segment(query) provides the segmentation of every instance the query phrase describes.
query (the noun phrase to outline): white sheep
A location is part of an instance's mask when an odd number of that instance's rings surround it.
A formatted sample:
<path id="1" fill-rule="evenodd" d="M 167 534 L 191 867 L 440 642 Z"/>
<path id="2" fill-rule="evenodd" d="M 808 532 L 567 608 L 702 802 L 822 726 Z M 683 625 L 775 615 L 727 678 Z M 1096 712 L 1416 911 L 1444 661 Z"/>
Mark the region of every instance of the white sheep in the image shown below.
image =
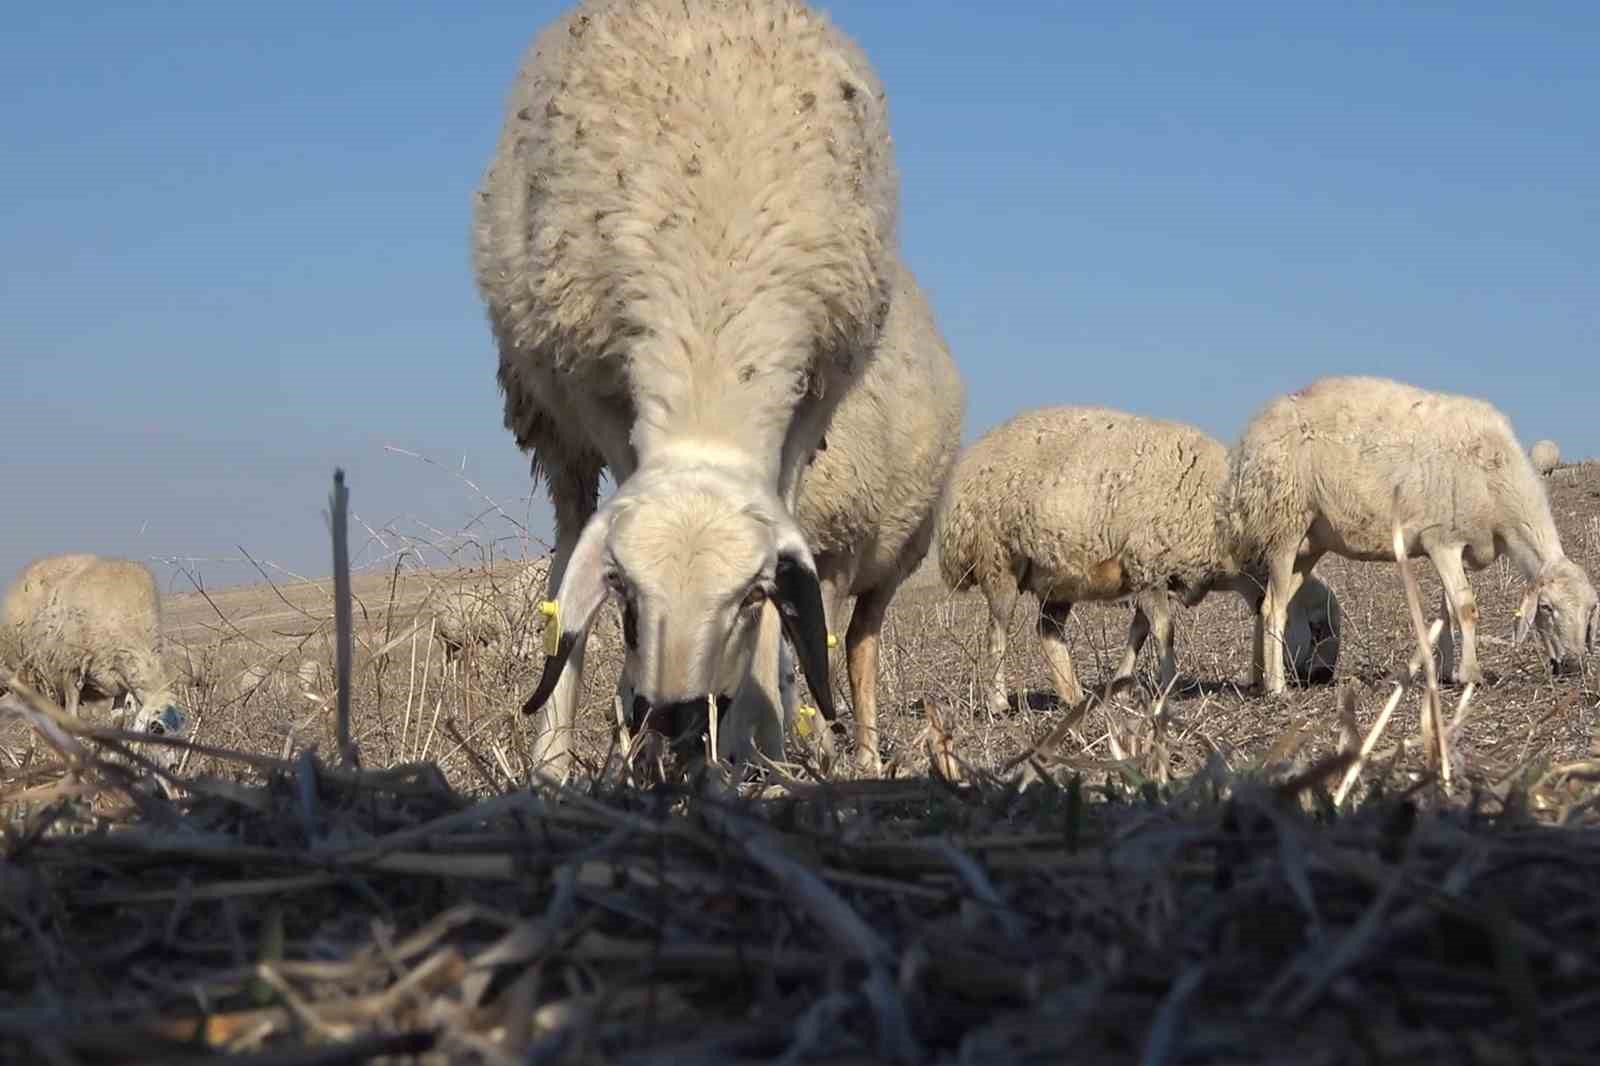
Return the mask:
<path id="1" fill-rule="evenodd" d="M 446 665 L 456 663 L 469 645 L 479 648 L 502 645 L 511 637 L 527 638 L 536 626 L 534 617 L 540 597 L 537 592 L 548 579 L 549 559 L 540 559 L 522 566 L 503 587 L 458 585 L 440 588 L 433 612 L 434 636 L 443 647 Z M 510 651 L 519 655 L 531 653 L 532 646 L 519 643 Z"/>
<path id="2" fill-rule="evenodd" d="M 1291 599 L 1285 638 L 1284 663 L 1288 674 L 1303 684 L 1330 683 L 1334 678 L 1341 645 L 1342 611 L 1337 594 L 1313 574 L 1305 580 Z M 1260 634 L 1262 625 L 1258 606 L 1262 594 L 1259 582 L 1253 580 L 1247 587 L 1252 591 L 1245 597 L 1255 610 L 1255 631 Z"/>
<path id="3" fill-rule="evenodd" d="M 1560 465 L 1560 449 L 1555 441 L 1547 439 L 1541 439 L 1533 444 L 1530 450 L 1530 458 L 1535 470 L 1542 476 L 1548 476 Z"/>
<path id="4" fill-rule="evenodd" d="M 323 702 L 324 671 L 321 663 L 313 659 L 303 659 L 291 674 L 282 663 L 253 663 L 232 678 L 227 690 L 232 699 L 241 701 L 258 694 L 277 697 L 296 695 L 317 702 Z"/>
<path id="5" fill-rule="evenodd" d="M 302 693 L 320 694 L 328 685 L 326 673 L 321 662 L 313 659 L 303 659 L 298 668 L 296 674 Z"/>
<path id="6" fill-rule="evenodd" d="M 1007 709 L 1003 662 L 1007 632 L 1020 592 L 1033 592 L 1039 598 L 1041 650 L 1058 696 L 1070 705 L 1084 698 L 1067 647 L 1064 626 L 1074 603 L 1134 598 L 1135 611 L 1114 680 L 1131 676 L 1145 640 L 1153 630 L 1160 654 L 1159 681 L 1165 688 L 1177 674 L 1173 627 L 1167 603 L 1172 595 L 1191 608 L 1215 588 L 1233 589 L 1254 605 L 1263 591 L 1237 564 L 1217 509 L 1227 483 L 1227 448 L 1192 426 L 1098 407 L 1064 406 L 1024 411 L 986 433 L 959 457 L 938 522 L 938 552 L 941 576 L 953 591 L 979 587 L 989 606 L 987 703 L 994 713 Z M 1299 643 L 1284 652 L 1307 675 L 1318 657 L 1330 668 L 1337 655 L 1338 609 L 1326 586 L 1300 604 L 1307 615 Z"/>
<path id="7" fill-rule="evenodd" d="M 1393 523 L 1400 522 L 1409 557 L 1429 556 L 1440 576 L 1443 606 L 1452 621 L 1440 646 L 1444 673 L 1463 683 L 1482 681 L 1476 650 L 1477 607 L 1463 567 L 1480 570 L 1505 554 L 1528 583 L 1512 638 L 1519 643 L 1532 628 L 1538 631 L 1548 657 L 1563 671 L 1600 638 L 1600 600 L 1586 573 L 1563 552 L 1543 484 L 1505 416 L 1486 401 L 1373 377 L 1329 377 L 1265 404 L 1247 425 L 1233 452 L 1229 512 L 1241 556 L 1252 570 L 1268 577 L 1261 609 L 1268 641 L 1284 633 L 1284 607 L 1304 574 L 1327 552 L 1362 561 L 1393 561 Z M 1282 664 L 1257 653 L 1255 669 L 1268 694 L 1283 691 Z M 1462 656 L 1456 671 L 1452 627 L 1462 630 Z"/>
<path id="8" fill-rule="evenodd" d="M 224 693 L 233 700 L 242 701 L 249 699 L 259 692 L 269 692 L 280 675 L 273 667 L 265 663 L 252 663 L 231 678 L 224 688 Z"/>
<path id="9" fill-rule="evenodd" d="M 131 720 L 131 728 L 158 733 L 181 733 L 187 724 L 160 656 L 160 598 L 153 574 L 140 562 L 75 553 L 38 559 L 23 569 L 8 589 L 0 616 L 17 673 L 58 697 L 67 713 L 77 716 L 84 701 L 97 709 L 108 707 L 119 717 Z"/>
<path id="10" fill-rule="evenodd" d="M 682 0 L 588 0 L 558 19 L 535 39 L 515 83 L 498 147 L 482 183 L 474 219 L 474 272 L 499 349 L 506 424 L 550 488 L 557 545 L 548 583 L 554 612 L 543 674 L 523 710 L 530 714 L 555 697 L 534 748 L 536 763 L 561 775 L 568 767 L 584 642 L 597 608 L 614 592 L 622 600 L 632 719 L 686 739 L 703 731 L 708 697 L 724 708 L 747 676 L 757 638 L 775 656 L 780 619 L 830 720 L 825 620 L 815 563 L 792 513 L 798 471 L 815 449 L 832 411 L 871 358 L 887 305 L 898 213 L 898 186 L 883 90 L 867 57 L 823 16 L 796 0 L 685 4 Z M 598 478 L 605 467 L 619 490 L 597 508 Z"/>
<path id="11" fill-rule="evenodd" d="M 843 646 L 854 716 L 857 766 L 867 774 L 880 772 L 876 702 L 879 638 L 886 610 L 902 582 L 919 566 L 929 550 L 937 506 L 959 448 L 966 394 L 961 377 L 925 296 L 908 267 L 896 266 L 890 305 L 877 353 L 859 383 L 847 394 L 829 424 L 823 443 L 802 476 L 796 515 L 816 562 L 831 632 L 840 632 L 848 599 L 856 597 Z M 785 726 L 792 726 L 795 707 L 791 673 L 780 667 L 776 681 L 755 664 L 759 687 L 782 709 Z M 789 684 L 781 697 L 770 694 L 775 683 Z"/>

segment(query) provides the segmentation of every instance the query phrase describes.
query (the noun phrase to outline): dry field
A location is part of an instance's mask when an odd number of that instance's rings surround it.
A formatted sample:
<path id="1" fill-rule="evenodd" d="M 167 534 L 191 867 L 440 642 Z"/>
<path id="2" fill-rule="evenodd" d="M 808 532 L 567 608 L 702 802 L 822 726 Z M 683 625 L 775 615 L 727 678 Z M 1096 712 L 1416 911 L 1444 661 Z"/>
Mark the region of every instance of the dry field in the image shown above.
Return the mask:
<path id="1" fill-rule="evenodd" d="M 527 780 L 520 704 L 537 679 L 537 661 L 506 661 L 487 650 L 444 679 L 441 646 L 427 641 L 430 590 L 464 586 L 493 590 L 504 584 L 516 563 L 486 569 L 358 571 L 352 582 L 357 630 L 355 736 L 371 762 L 386 766 L 423 756 L 441 760 L 452 783 L 469 791 L 489 786 L 482 769 L 462 760 L 462 738 L 486 752 L 496 790 Z M 1386 680 L 1416 649 L 1402 588 L 1394 565 L 1352 563 L 1329 556 L 1317 570 L 1342 598 L 1344 634 L 1336 684 L 1293 689 L 1286 699 L 1268 700 L 1247 693 L 1250 614 L 1240 598 L 1218 593 L 1191 611 L 1177 610 L 1180 686 L 1169 701 L 1171 772 L 1183 777 L 1219 750 L 1231 767 L 1247 765 L 1293 733 L 1305 756 L 1330 750 L 1338 739 L 1338 686 L 1354 687 L 1359 725 L 1366 730 L 1392 689 Z M 283 755 L 310 741 L 329 751 L 327 704 L 332 668 L 331 581 L 241 587 L 170 596 L 166 614 L 173 666 L 190 681 L 190 702 L 201 714 L 199 740 L 227 748 Z M 949 733 L 957 758 L 980 770 L 1001 767 L 1047 731 L 1060 715 L 1039 655 L 1031 599 L 1019 604 L 1006 657 L 1013 711 L 992 719 L 977 693 L 986 611 L 978 594 L 953 595 L 942 586 L 931 558 L 900 591 L 888 614 L 881 657 L 880 716 L 886 760 L 899 754 L 912 773 L 927 770 L 919 739 L 931 707 Z M 1532 643 L 1514 647 L 1508 640 L 1522 582 L 1505 561 L 1470 577 L 1479 601 L 1481 658 L 1489 681 L 1473 693 L 1456 745 L 1464 772 L 1477 784 L 1503 784 L 1509 775 L 1587 757 L 1597 720 L 1600 674 L 1592 663 L 1581 678 L 1552 679 Z M 1600 464 L 1565 467 L 1550 480 L 1552 502 L 1566 551 L 1592 574 L 1600 574 Z M 590 640 L 579 757 L 598 767 L 610 745 L 611 695 L 619 664 L 618 615 L 608 608 Z M 1120 605 L 1081 605 L 1070 618 L 1073 658 L 1086 684 L 1108 676 L 1126 633 L 1131 607 Z M 1108 726 L 1092 717 L 1074 732 L 1081 759 L 1109 759 Z M 243 695 L 228 684 L 251 664 L 272 667 L 282 681 Z M 1406 700 L 1385 736 L 1394 740 L 1418 736 L 1417 703 Z M 1429 620 L 1440 613 L 1438 582 L 1423 559 L 1415 567 Z M 295 684 L 295 671 L 307 659 L 321 664 L 319 685 Z M 1153 688 L 1153 646 L 1139 660 L 1143 688 Z M 847 706 L 841 661 L 835 655 L 836 696 Z"/>
<path id="2" fill-rule="evenodd" d="M 1338 682 L 1264 701 L 1235 687 L 1247 675 L 1249 619 L 1237 599 L 1218 597 L 1179 617 L 1180 687 L 1154 723 L 1127 697 L 1072 718 L 1050 698 L 1028 618 L 1020 611 L 1008 664 L 1016 706 L 992 720 L 975 695 L 984 611 L 977 597 L 949 597 L 928 567 L 896 599 L 886 631 L 879 713 L 897 780 L 800 777 L 737 793 L 714 779 L 640 790 L 591 773 L 562 788 L 527 787 L 526 726 L 518 709 L 536 664 L 482 653 L 446 677 L 428 635 L 428 596 L 460 582 L 495 586 L 510 575 L 404 568 L 355 574 L 352 715 L 360 767 L 338 759 L 329 701 L 333 606 L 327 582 L 248 587 L 170 597 L 168 642 L 199 724 L 169 796 L 140 786 L 120 736 L 67 720 L 46 702 L 30 702 L 0 756 L 0 1061 L 70 1063 L 479 1064 L 544 1063 L 1553 1063 L 1600 1061 L 1600 907 L 1592 891 L 1600 864 L 1600 760 L 1591 755 L 1600 678 L 1551 679 L 1532 649 L 1484 641 L 1489 683 L 1474 690 L 1454 739 L 1456 784 L 1439 791 L 1419 742 L 1419 693 L 1407 692 L 1354 792 L 1332 798 L 1350 757 L 1339 711 L 1354 706 L 1346 734 L 1365 736 L 1416 645 L 1396 567 L 1326 560 L 1318 570 L 1340 594 L 1346 619 Z M 1568 554 L 1600 573 L 1600 464 L 1558 471 L 1550 491 Z M 581 753 L 593 770 L 605 760 L 617 645 L 616 617 L 605 616 L 591 645 Z M 1125 633 L 1128 607 L 1075 610 L 1072 650 L 1087 683 L 1103 677 Z M 1519 585 L 1502 565 L 1474 577 L 1486 635 L 1507 635 Z M 1437 581 L 1418 565 L 1426 614 L 1438 611 Z M 1011 764 L 1051 730 L 1050 753 Z M 234 680 L 249 667 L 266 667 L 243 692 Z"/>

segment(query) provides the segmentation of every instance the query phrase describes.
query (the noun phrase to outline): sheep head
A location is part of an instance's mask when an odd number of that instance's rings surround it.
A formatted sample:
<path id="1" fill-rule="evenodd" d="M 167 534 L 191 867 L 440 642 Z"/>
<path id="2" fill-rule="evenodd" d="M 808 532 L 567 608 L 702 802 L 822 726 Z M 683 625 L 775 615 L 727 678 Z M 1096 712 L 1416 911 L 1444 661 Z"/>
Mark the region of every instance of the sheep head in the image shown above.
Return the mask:
<path id="1" fill-rule="evenodd" d="M 188 731 L 189 719 L 170 690 L 164 687 L 159 690 L 146 692 L 127 692 L 122 709 L 114 714 L 117 726 L 132 732 L 143 732 L 158 736 L 165 735 L 181 736 Z M 182 752 L 180 748 L 160 746 L 152 749 L 149 754 L 153 761 L 166 768 L 175 766 Z"/>
<path id="2" fill-rule="evenodd" d="M 1558 673 L 1578 669 L 1583 653 L 1600 650 L 1600 597 L 1584 570 L 1566 556 L 1548 562 L 1529 587 L 1519 607 L 1513 634 L 1513 641 L 1519 643 L 1532 631 L 1537 633 L 1549 660 Z"/>
<path id="3" fill-rule="evenodd" d="M 666 733 L 680 749 L 697 747 L 700 733 L 707 727 L 708 702 L 724 714 L 750 671 L 762 606 L 772 601 L 823 713 L 831 721 L 836 714 L 829 693 L 826 624 L 816 566 L 799 527 L 777 496 L 758 479 L 733 469 L 703 466 L 637 472 L 585 526 L 559 583 L 554 648 L 547 639 L 544 671 L 523 712 L 534 713 L 549 699 L 578 638 L 586 631 L 600 605 L 613 593 L 622 602 L 626 673 L 633 681 L 632 726 Z"/>
<path id="4" fill-rule="evenodd" d="M 1333 590 L 1314 575 L 1306 575 L 1301 587 L 1290 600 L 1284 650 L 1286 672 L 1308 684 L 1332 682 L 1340 651 L 1342 616 L 1339 600 Z"/>

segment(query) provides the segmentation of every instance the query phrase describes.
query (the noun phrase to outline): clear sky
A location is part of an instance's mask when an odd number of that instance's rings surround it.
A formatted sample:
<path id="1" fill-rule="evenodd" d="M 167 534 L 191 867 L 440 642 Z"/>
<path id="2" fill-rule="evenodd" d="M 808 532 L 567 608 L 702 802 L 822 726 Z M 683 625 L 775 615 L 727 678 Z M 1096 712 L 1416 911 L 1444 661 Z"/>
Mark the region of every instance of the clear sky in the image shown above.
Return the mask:
<path id="1" fill-rule="evenodd" d="M 827 9 L 870 53 L 887 85 L 903 183 L 903 249 L 927 288 L 969 385 L 968 439 L 1025 406 L 1092 402 L 1190 422 L 1230 440 L 1257 404 L 1326 372 L 1377 372 L 1496 399 L 1527 443 L 1551 435 L 1570 458 L 1600 453 L 1595 366 L 1600 343 L 1600 4 L 989 3 L 840 0 Z M 375 566 L 420 537 L 448 551 L 465 531 L 517 554 L 515 522 L 495 514 L 451 472 L 463 472 L 537 536 L 548 534 L 548 510 L 502 421 L 493 348 L 471 277 L 466 240 L 471 196 L 498 132 L 504 99 L 523 48 L 560 3 L 10 3 L 0 24 L 0 360 L 5 402 L 0 580 L 42 552 L 85 549 L 149 559 L 192 558 L 213 585 L 252 578 L 240 552 L 310 576 L 330 570 L 324 512 L 333 466 L 346 467 L 358 518 L 357 563 Z M 386 449 L 420 451 L 437 467 Z"/>

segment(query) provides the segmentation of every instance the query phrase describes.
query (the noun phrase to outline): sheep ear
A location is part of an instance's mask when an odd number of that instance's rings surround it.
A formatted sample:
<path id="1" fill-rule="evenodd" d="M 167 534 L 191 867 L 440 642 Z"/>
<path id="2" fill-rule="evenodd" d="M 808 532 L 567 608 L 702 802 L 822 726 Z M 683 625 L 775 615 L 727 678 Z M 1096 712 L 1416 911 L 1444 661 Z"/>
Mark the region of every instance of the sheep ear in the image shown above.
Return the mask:
<path id="1" fill-rule="evenodd" d="M 818 576 L 812 559 L 802 540 L 797 537 L 780 543 L 775 576 L 777 591 L 774 599 L 784 630 L 796 653 L 818 708 L 826 720 L 832 722 L 836 716 L 829 679 L 827 624 Z"/>
<path id="2" fill-rule="evenodd" d="M 553 612 L 548 614 L 545 661 L 539 681 L 522 708 L 524 715 L 538 711 L 553 693 L 576 643 L 590 625 L 596 612 L 609 593 L 606 570 L 607 541 L 614 511 L 611 507 L 604 507 L 590 517 L 570 557 L 555 596 Z"/>
<path id="3" fill-rule="evenodd" d="M 1540 591 L 1540 582 L 1534 582 L 1529 587 L 1517 611 L 1513 634 L 1513 644 L 1520 644 L 1531 630 L 1537 609 Z"/>

